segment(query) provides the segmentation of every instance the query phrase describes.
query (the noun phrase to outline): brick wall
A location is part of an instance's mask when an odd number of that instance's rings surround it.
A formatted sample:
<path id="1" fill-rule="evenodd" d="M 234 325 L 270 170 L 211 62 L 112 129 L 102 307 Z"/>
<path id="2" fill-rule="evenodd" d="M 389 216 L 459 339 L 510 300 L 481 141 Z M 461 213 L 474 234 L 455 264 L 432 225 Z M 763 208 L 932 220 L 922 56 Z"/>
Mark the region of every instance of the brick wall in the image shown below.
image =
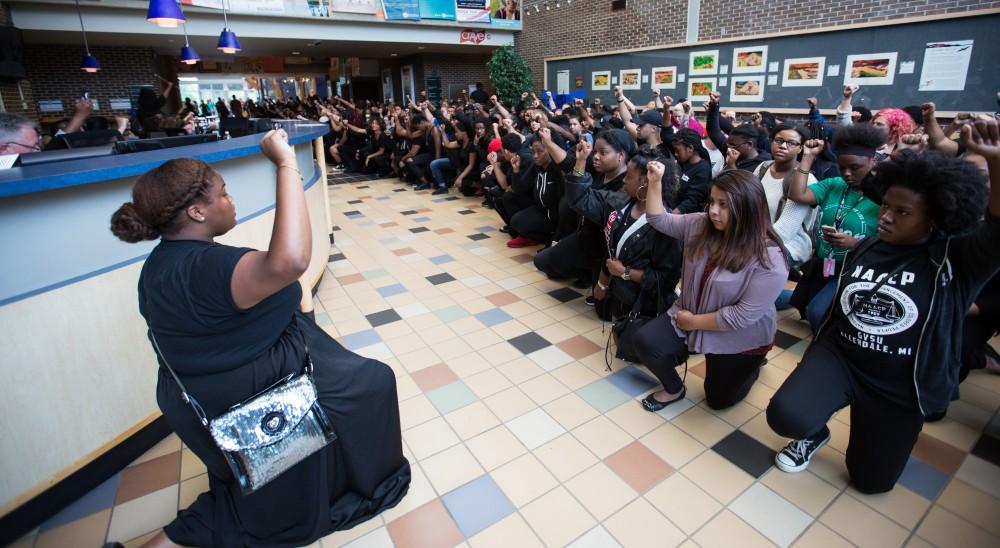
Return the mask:
<path id="1" fill-rule="evenodd" d="M 515 48 L 528 62 L 536 88 L 541 88 L 543 81 L 543 59 L 547 57 L 575 55 L 683 42 L 686 34 L 687 4 L 686 0 L 628 0 L 626 11 L 611 11 L 611 0 L 578 0 L 570 4 L 562 4 L 560 8 L 542 9 L 523 18 L 523 30 L 515 35 Z"/>
<path id="2" fill-rule="evenodd" d="M 117 47 L 91 47 L 91 52 L 101 64 L 101 70 L 93 74 L 84 73 L 80 68 L 80 62 L 85 52 L 83 46 L 61 45 L 42 45 L 33 44 L 25 46 L 25 65 L 33 96 L 32 108 L 37 108 L 37 101 L 52 99 L 62 100 L 65 110 L 61 113 L 43 113 L 45 117 L 70 116 L 75 101 L 85 88 L 98 103 L 97 115 L 107 115 L 128 111 L 111 111 L 109 98 L 128 98 L 128 85 L 155 84 L 153 75 L 157 70 L 156 58 L 151 48 Z M 4 94 L 8 106 L 11 100 Z"/>
<path id="3" fill-rule="evenodd" d="M 489 91 L 493 89 L 486 64 L 490 57 L 489 55 L 457 55 L 423 54 L 423 80 L 426 87 L 426 78 L 437 76 L 441 78 L 442 97 L 448 93 L 449 85 L 462 85 L 467 89 L 468 85 L 482 82 Z"/>
<path id="4" fill-rule="evenodd" d="M 611 0 L 580 0 L 569 4 L 525 16 L 523 30 L 515 36 L 516 49 L 528 62 L 537 88 L 543 83 L 543 59 L 547 57 L 576 55 L 642 47 L 678 45 L 684 43 L 687 31 L 687 0 L 628 0 L 626 10 L 611 12 Z M 1000 0 L 842 0 L 812 3 L 800 3 L 772 0 L 701 0 L 699 27 L 699 39 L 704 40 L 861 23 L 1000 7 Z"/>

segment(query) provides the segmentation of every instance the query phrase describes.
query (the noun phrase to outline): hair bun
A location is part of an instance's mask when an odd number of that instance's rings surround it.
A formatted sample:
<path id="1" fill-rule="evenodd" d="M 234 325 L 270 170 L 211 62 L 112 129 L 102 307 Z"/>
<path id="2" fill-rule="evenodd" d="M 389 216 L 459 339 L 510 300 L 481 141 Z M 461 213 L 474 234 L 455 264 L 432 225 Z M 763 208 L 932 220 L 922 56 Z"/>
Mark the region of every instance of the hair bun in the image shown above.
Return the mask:
<path id="1" fill-rule="evenodd" d="M 127 201 L 111 216 L 111 232 L 121 240 L 130 243 L 134 243 L 147 240 L 152 240 L 160 237 L 161 232 L 143 219 L 138 213 L 133 203 Z"/>

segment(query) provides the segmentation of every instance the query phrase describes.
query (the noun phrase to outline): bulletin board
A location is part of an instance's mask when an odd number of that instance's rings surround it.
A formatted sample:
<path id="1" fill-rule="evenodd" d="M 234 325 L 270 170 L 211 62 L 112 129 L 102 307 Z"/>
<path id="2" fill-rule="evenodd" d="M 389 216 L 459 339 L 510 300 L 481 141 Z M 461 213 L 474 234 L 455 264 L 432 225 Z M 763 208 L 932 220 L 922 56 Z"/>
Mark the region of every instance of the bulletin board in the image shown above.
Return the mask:
<path id="1" fill-rule="evenodd" d="M 689 97 L 698 104 L 706 99 L 708 90 L 719 90 L 723 107 L 741 110 L 805 111 L 807 97 L 817 96 L 820 109 L 833 109 L 839 102 L 845 83 L 856 83 L 861 86 L 852 103 L 874 109 L 890 106 L 900 107 L 934 101 L 939 112 L 997 112 L 996 92 L 1000 90 L 1000 41 L 996 40 L 1000 24 L 1000 10 L 985 14 L 909 22 L 900 24 L 754 37 L 728 41 L 715 41 L 574 58 L 552 58 L 545 61 L 545 80 L 548 90 L 556 81 L 557 72 L 568 70 L 571 78 L 582 76 L 588 102 L 596 97 L 613 104 L 613 86 L 625 82 L 626 95 L 639 106 L 651 98 L 654 81 L 662 93 L 675 98 Z"/>

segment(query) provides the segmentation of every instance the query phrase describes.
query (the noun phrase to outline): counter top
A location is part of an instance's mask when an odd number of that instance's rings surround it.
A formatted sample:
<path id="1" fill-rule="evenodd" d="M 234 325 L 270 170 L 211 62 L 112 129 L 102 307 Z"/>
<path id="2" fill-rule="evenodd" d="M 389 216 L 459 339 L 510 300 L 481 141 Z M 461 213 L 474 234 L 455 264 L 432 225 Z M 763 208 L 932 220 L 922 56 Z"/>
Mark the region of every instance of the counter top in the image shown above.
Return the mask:
<path id="1" fill-rule="evenodd" d="M 259 153 L 259 143 L 264 134 L 260 133 L 232 139 L 173 148 L 119 155 L 112 155 L 73 161 L 74 160 L 0 170 L 0 198 L 10 197 L 95 183 L 139 175 L 169 160 L 181 157 L 196 158 L 211 163 L 243 157 Z M 289 129 L 289 143 L 293 145 L 312 140 L 324 135 L 329 131 L 329 125 L 320 123 L 299 123 Z"/>

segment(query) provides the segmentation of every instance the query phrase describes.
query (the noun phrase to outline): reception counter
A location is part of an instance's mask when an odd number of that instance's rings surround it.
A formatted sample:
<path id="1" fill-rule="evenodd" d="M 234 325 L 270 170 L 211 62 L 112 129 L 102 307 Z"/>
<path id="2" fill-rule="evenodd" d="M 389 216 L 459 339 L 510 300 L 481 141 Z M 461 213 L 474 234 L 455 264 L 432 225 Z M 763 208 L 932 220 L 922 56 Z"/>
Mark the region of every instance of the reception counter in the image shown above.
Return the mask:
<path id="1" fill-rule="evenodd" d="M 270 236 L 275 208 L 275 168 L 259 151 L 260 134 L 229 140 L 154 151 L 22 167 L 0 172 L 0 252 L 5 266 L 0 271 L 0 373 L 5 391 L 0 401 L 0 460 L 0 515 L 4 515 L 81 468 L 160 416 L 155 400 L 156 359 L 146 337 L 146 326 L 137 309 L 137 281 L 144 260 L 157 242 L 125 244 L 110 234 L 110 215 L 123 203 L 131 200 L 131 187 L 138 176 L 172 158 L 191 157 L 205 160 L 224 177 L 237 209 L 238 226 L 217 241 L 226 244 L 266 249 Z M 304 184 L 312 228 L 313 260 L 302 279 L 305 308 L 311 309 L 310 289 L 326 267 L 330 229 L 322 138 L 329 128 L 322 124 L 298 124 L 289 128 L 289 141 L 293 145 Z"/>

